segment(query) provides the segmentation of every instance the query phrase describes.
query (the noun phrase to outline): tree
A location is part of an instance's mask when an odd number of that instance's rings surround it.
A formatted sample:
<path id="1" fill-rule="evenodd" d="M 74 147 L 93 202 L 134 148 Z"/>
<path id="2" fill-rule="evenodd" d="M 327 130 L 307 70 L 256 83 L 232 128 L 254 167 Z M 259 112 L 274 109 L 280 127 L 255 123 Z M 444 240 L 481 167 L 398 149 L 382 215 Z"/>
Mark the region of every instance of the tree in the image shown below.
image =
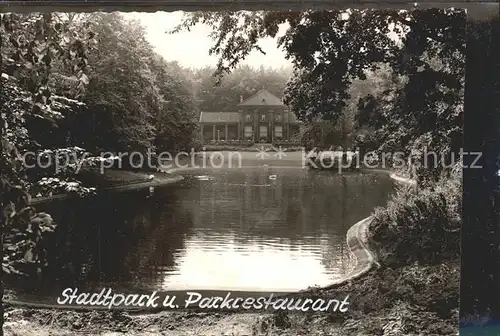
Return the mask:
<path id="1" fill-rule="evenodd" d="M 2 271 L 4 275 L 15 274 L 28 274 L 39 273 L 45 264 L 44 238 L 47 233 L 53 231 L 55 226 L 49 214 L 37 212 L 34 208 L 29 206 L 28 182 L 26 178 L 25 163 L 21 155 L 24 150 L 36 145 L 30 139 L 24 121 L 30 117 L 46 120 L 54 120 L 61 117 L 62 113 L 69 108 L 68 98 L 56 96 L 50 84 L 52 63 L 60 61 L 72 65 L 75 85 L 78 92 L 83 92 L 86 82 L 86 45 L 89 39 L 78 31 L 69 31 L 68 26 L 49 13 L 24 15 L 8 14 L 0 14 L 0 70 L 1 75 L 0 98 L 0 124 L 2 131 L 2 152 L 0 156 L 1 186 L 1 206 L 3 210 L 1 218 L 2 232 Z"/>
<path id="2" fill-rule="evenodd" d="M 239 66 L 219 81 L 214 74 L 217 68 L 207 67 L 196 70 L 192 75 L 192 79 L 196 84 L 194 89 L 196 97 L 199 101 L 199 109 L 202 111 L 233 111 L 240 102 L 241 97 L 247 98 L 261 89 L 264 88 L 279 97 L 282 97 L 287 82 L 291 74 L 289 70 L 285 68 L 277 69 L 261 67 L 257 69 L 247 66 Z"/>
<path id="3" fill-rule="evenodd" d="M 221 76 L 230 71 L 253 50 L 260 50 L 259 39 L 265 37 L 278 37 L 278 46 L 283 48 L 294 67 L 294 75 L 287 85 L 285 92 L 285 101 L 298 118 L 305 121 L 328 120 L 335 122 L 345 113 L 346 103 L 350 97 L 349 89 L 355 79 L 365 80 L 368 72 L 377 70 L 383 64 L 388 64 L 396 74 L 407 78 L 405 86 L 393 92 L 393 101 L 384 103 L 385 119 L 381 149 L 392 147 L 407 151 L 413 147 L 421 149 L 425 145 L 436 151 L 444 149 L 449 153 L 457 149 L 458 140 L 461 136 L 461 115 L 465 42 L 465 11 L 432 9 L 407 11 L 385 10 L 344 10 L 292 12 L 256 12 L 190 13 L 173 32 L 181 31 L 199 23 L 208 24 L 213 30 L 212 35 L 214 43 L 209 53 L 218 55 L 219 59 L 216 75 Z M 287 31 L 281 36 L 277 36 L 281 24 L 287 24 Z"/>
<path id="4" fill-rule="evenodd" d="M 155 74 L 155 84 L 158 88 L 162 103 L 158 105 L 155 111 L 155 126 L 157 130 L 154 145 L 161 151 L 173 151 L 188 150 L 198 147 L 199 143 L 198 139 L 199 133 L 196 121 L 197 115 L 197 107 L 189 80 L 184 74 L 186 72 L 176 63 L 169 63 L 156 54 L 150 61 L 152 70 Z"/>
<path id="5" fill-rule="evenodd" d="M 89 75 L 89 86 L 84 98 L 85 103 L 90 107 L 92 115 L 96 117 L 95 123 L 102 122 L 106 125 L 111 126 L 106 133 L 100 135 L 100 141 L 96 144 L 97 148 L 109 151 L 122 151 L 126 152 L 137 151 L 143 152 L 152 147 L 155 131 L 153 123 L 154 117 L 151 111 L 151 107 L 156 105 L 161 98 L 157 88 L 154 84 L 154 75 L 148 65 L 149 60 L 153 52 L 151 45 L 145 40 L 143 28 L 137 22 L 127 22 L 117 13 L 102 13 L 93 17 L 93 29 L 98 36 L 97 45 L 93 52 L 89 54 L 89 63 L 93 65 Z M 90 133 L 96 134 L 93 129 Z"/>
<path id="6" fill-rule="evenodd" d="M 94 13 L 84 14 L 72 21 L 72 25 L 80 25 L 82 20 L 91 18 L 91 27 L 97 38 L 95 48 L 88 54 L 88 62 L 91 67 L 88 77 L 90 82 L 83 98 L 87 107 L 67 118 L 61 128 L 65 129 L 71 138 L 73 143 L 86 148 L 97 154 L 104 151 L 128 153 L 135 151 L 143 153 L 158 146 L 162 149 L 185 148 L 191 146 L 191 140 L 197 133 L 193 122 L 196 111 L 190 85 L 184 77 L 185 70 L 174 64 L 169 64 L 154 52 L 153 48 L 146 39 L 144 30 L 137 21 L 126 21 L 119 13 Z"/>

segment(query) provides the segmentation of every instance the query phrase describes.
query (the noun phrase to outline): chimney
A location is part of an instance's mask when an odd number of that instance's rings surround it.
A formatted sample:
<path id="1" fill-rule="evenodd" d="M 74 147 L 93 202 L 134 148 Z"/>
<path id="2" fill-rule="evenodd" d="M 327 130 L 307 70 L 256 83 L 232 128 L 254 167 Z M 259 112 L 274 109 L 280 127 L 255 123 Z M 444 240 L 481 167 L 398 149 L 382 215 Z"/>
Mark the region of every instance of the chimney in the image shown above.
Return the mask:
<path id="1" fill-rule="evenodd" d="M 240 95 L 240 103 L 244 102 L 243 101 L 243 95 Z"/>

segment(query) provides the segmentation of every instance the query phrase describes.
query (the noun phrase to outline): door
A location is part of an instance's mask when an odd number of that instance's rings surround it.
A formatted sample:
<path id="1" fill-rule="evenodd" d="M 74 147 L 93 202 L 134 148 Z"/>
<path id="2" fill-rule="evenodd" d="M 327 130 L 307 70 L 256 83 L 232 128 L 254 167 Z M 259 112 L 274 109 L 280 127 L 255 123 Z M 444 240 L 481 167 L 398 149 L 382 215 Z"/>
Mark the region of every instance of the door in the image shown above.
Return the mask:
<path id="1" fill-rule="evenodd" d="M 260 135 L 260 139 L 258 140 L 263 140 L 267 142 L 268 140 L 268 129 L 267 125 L 260 125 L 259 133 Z"/>

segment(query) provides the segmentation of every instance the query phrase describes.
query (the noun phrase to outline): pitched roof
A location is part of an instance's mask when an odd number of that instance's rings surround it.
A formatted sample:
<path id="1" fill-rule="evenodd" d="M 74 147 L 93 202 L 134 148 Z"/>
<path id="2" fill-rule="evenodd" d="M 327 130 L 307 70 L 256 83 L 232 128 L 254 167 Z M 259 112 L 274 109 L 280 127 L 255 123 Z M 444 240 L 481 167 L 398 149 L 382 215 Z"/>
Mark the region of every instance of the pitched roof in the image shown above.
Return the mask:
<path id="1" fill-rule="evenodd" d="M 199 122 L 220 123 L 236 123 L 240 121 L 240 116 L 238 112 L 201 112 L 199 120 Z"/>
<path id="2" fill-rule="evenodd" d="M 284 106 L 284 105 L 281 99 L 277 97 L 268 91 L 264 89 L 262 89 L 256 93 L 239 104 L 238 106 Z"/>

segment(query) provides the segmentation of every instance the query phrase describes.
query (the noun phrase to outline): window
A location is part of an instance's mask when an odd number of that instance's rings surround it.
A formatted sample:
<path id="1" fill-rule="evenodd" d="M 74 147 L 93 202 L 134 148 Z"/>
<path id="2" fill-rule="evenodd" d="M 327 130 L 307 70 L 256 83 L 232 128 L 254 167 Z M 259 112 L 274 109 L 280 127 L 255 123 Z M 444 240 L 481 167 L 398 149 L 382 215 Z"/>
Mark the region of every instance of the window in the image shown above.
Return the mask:
<path id="1" fill-rule="evenodd" d="M 253 136 L 252 126 L 245 126 L 244 129 L 244 137 L 247 138 L 252 138 Z"/>
<path id="2" fill-rule="evenodd" d="M 275 137 L 278 138 L 282 138 L 283 136 L 283 127 L 281 126 L 275 126 Z"/>
<path id="3" fill-rule="evenodd" d="M 276 114 L 276 121 L 281 121 L 281 114 Z"/>
<path id="4" fill-rule="evenodd" d="M 266 119 L 266 115 L 265 114 L 261 114 L 261 121 L 265 121 Z"/>
<path id="5" fill-rule="evenodd" d="M 246 118 L 247 121 L 251 121 L 251 116 L 252 115 L 248 114 L 247 113 Z"/>

